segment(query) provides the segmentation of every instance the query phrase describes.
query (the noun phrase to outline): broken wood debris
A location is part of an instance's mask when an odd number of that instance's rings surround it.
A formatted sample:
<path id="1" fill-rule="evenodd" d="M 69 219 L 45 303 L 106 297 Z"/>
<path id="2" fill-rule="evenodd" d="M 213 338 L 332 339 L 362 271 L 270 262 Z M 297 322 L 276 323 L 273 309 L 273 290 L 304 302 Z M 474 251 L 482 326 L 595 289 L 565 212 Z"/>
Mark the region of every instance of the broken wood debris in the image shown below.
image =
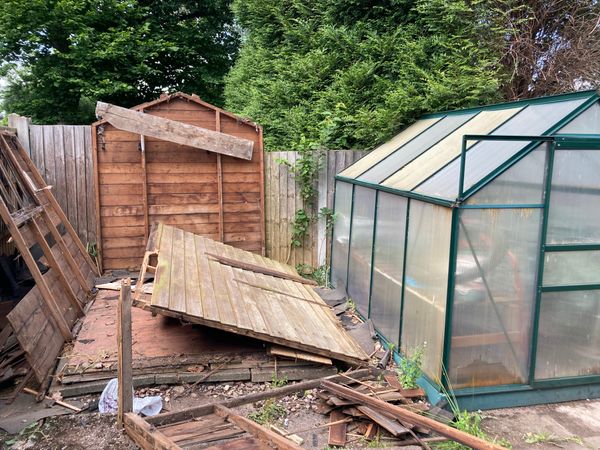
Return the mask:
<path id="1" fill-rule="evenodd" d="M 426 442 L 417 433 L 427 435 L 432 431 L 476 450 L 504 450 L 504 447 L 486 441 L 428 417 L 408 408 L 406 404 L 400 405 L 389 403 L 376 397 L 376 393 L 372 396 L 346 386 L 325 380 L 321 384 L 322 388 L 329 394 L 357 404 L 356 408 L 380 426 L 389 431 L 393 436 L 409 435 L 420 445 L 424 448 L 428 448 Z M 374 385 L 373 389 L 385 390 L 387 388 Z"/>
<path id="2" fill-rule="evenodd" d="M 14 336 L 31 369 L 25 378 L 35 378 L 40 386 L 40 394 L 42 398 L 50 380 L 50 375 L 64 342 L 72 339 L 71 330 L 77 319 L 84 314 L 83 307 L 90 297 L 94 274 L 94 266 L 86 250 L 45 182 L 14 133 L 0 131 L 0 219 L 8 233 L 1 237 L 5 244 L 10 241 L 28 268 L 36 284 L 19 302 L 7 316 Z M 18 352 L 8 358 L 14 376 L 14 365 L 17 361 Z M 0 374 L 4 379 L 12 376 L 10 371 L 4 371 Z M 42 250 L 40 254 L 35 249 Z"/>

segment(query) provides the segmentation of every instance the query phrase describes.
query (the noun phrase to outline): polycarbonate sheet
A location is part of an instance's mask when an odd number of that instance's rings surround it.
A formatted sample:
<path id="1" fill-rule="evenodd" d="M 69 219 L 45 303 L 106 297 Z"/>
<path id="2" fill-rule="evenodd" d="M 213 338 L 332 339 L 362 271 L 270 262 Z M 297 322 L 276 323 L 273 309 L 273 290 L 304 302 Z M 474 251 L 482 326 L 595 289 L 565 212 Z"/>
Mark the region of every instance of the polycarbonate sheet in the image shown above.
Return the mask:
<path id="1" fill-rule="evenodd" d="M 544 135 L 561 120 L 585 102 L 587 98 L 542 104 L 533 104 L 526 107 L 519 113 L 495 130 L 491 135 L 518 135 L 531 136 Z M 471 147 L 467 152 L 465 167 L 464 190 L 468 190 L 528 145 L 530 141 L 482 141 Z M 433 195 L 453 199 L 457 198 L 460 169 L 460 156 L 417 188 L 416 191 L 429 195 Z"/>
<path id="2" fill-rule="evenodd" d="M 560 285 L 570 285 L 600 283 L 600 251 L 568 251 L 564 252 L 546 252 L 543 279 L 543 286 Z"/>
<path id="3" fill-rule="evenodd" d="M 444 334 L 451 228 L 451 209 L 419 201 L 411 200 L 409 215 L 406 262 L 406 272 L 402 326 L 401 349 L 405 354 L 412 355 L 417 348 L 424 346 L 423 371 L 434 380 L 440 380 Z"/>
<path id="4" fill-rule="evenodd" d="M 600 134 L 600 103 L 596 102 L 589 108 L 584 111 L 564 127 L 560 129 L 559 133 L 572 134 Z"/>
<path id="5" fill-rule="evenodd" d="M 548 225 L 547 243 L 554 244 L 583 243 L 600 243 L 600 188 L 600 150 L 562 150 L 556 149 L 554 159 Z"/>
<path id="6" fill-rule="evenodd" d="M 539 251 L 540 229 L 542 211 L 538 209 L 464 209 L 460 214 L 453 311 L 452 335 L 449 372 L 452 386 L 456 388 L 505 384 L 524 383 L 528 382 L 532 318 L 536 297 L 536 279 Z"/>
<path id="7" fill-rule="evenodd" d="M 424 153 L 393 175 L 382 184 L 404 190 L 411 190 L 441 169 L 455 158 L 461 154 L 463 136 L 469 134 L 487 134 L 520 111 L 522 107 L 483 111 Z"/>
<path id="8" fill-rule="evenodd" d="M 536 380 L 566 377 L 573 377 L 600 374 L 600 319 L 600 290 L 592 291 L 550 292 L 542 294 L 537 347 L 535 376 Z"/>
<path id="9" fill-rule="evenodd" d="M 408 202 L 407 198 L 391 194 L 380 192 L 378 202 L 374 255 L 373 282 L 371 297 L 370 317 L 378 330 L 391 342 L 398 346 L 399 337 L 404 255 L 406 216 Z"/>
<path id="10" fill-rule="evenodd" d="M 369 297 L 369 291 L 371 272 L 371 264 L 373 237 L 373 230 L 375 214 L 375 205 L 376 191 L 365 187 L 356 186 L 354 196 L 354 205 L 353 209 L 349 264 L 348 269 L 348 293 L 354 302 L 359 312 L 365 316 L 368 316 Z"/>
<path id="11" fill-rule="evenodd" d="M 335 220 L 333 230 L 333 240 L 331 264 L 332 269 L 331 276 L 331 281 L 334 287 L 346 289 L 349 240 L 349 236 L 351 219 L 352 195 L 352 185 L 338 181 L 337 180 L 335 194 Z"/>
<path id="12" fill-rule="evenodd" d="M 437 122 L 424 132 L 413 139 L 405 145 L 377 164 L 357 178 L 360 180 L 378 184 L 407 164 L 446 136 L 460 126 L 473 117 L 476 113 L 472 113 L 455 114 L 447 116 Z"/>
<path id="13" fill-rule="evenodd" d="M 441 119 L 440 117 L 419 120 L 405 129 L 390 140 L 379 146 L 340 173 L 340 175 L 349 178 L 356 178 L 408 142 Z"/>
<path id="14" fill-rule="evenodd" d="M 544 144 L 526 156 L 505 172 L 493 180 L 474 195 L 467 200 L 465 204 L 474 205 L 533 204 L 543 204 L 543 198 L 547 152 L 547 144 Z"/>

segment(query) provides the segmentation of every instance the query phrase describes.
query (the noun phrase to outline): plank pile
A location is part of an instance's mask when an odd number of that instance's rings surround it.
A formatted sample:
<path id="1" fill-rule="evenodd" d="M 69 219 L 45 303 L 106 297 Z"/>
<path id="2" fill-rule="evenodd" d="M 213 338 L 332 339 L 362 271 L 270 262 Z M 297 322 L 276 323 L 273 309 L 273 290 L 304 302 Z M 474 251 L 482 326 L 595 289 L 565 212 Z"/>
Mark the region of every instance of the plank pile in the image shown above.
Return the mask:
<path id="1" fill-rule="evenodd" d="M 361 437 L 370 441 L 383 439 L 388 444 L 402 445 L 410 441 L 415 444 L 420 440 L 431 440 L 429 429 L 400 421 L 390 416 L 384 411 L 366 405 L 359 401 L 344 398 L 332 390 L 326 388 L 316 393 L 319 398 L 317 406 L 317 412 L 329 416 L 329 434 L 328 445 L 344 446 L 349 442 Z M 360 394 L 379 399 L 387 403 L 396 405 L 418 413 L 428 413 L 429 405 L 425 399 L 425 395 L 422 389 L 403 389 L 395 374 L 388 374 L 380 381 L 371 381 L 357 382 L 349 378 L 345 384 L 354 384 L 352 390 Z"/>
<path id="2" fill-rule="evenodd" d="M 30 371 L 30 367 L 25 357 L 25 353 L 20 346 L 13 332 L 11 327 L 7 324 L 0 333 L 0 385 L 10 382 L 16 379 L 27 375 Z"/>

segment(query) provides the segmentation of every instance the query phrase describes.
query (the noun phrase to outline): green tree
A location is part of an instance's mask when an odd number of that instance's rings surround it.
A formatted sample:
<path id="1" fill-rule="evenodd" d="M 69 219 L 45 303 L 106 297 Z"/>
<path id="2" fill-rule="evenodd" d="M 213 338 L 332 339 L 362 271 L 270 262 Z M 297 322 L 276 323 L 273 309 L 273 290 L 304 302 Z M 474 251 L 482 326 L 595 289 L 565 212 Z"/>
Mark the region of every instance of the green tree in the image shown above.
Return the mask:
<path id="1" fill-rule="evenodd" d="M 492 9 L 488 0 L 352 0 L 234 0 L 233 8 L 245 34 L 239 57 L 226 82 L 226 107 L 257 120 L 264 126 L 267 147 L 273 149 L 288 149 L 300 142 L 316 142 L 329 148 L 368 148 L 382 141 L 426 111 L 454 108 L 500 100 L 504 69 L 497 64 L 505 36 L 500 26 L 503 15 L 500 9 Z"/>
<path id="2" fill-rule="evenodd" d="M 9 84 L 4 93 L 3 106 L 5 110 L 31 116 L 35 121 L 49 123 L 61 122 L 86 123 L 92 120 L 95 100 L 102 100 L 128 106 L 155 98 L 162 92 L 178 90 L 196 93 L 209 102 L 222 104 L 223 77 L 232 65 L 239 44 L 239 34 L 234 24 L 229 0 L 192 1 L 183 0 L 4 0 L 0 4 L 0 61 L 0 73 L 8 76 Z"/>

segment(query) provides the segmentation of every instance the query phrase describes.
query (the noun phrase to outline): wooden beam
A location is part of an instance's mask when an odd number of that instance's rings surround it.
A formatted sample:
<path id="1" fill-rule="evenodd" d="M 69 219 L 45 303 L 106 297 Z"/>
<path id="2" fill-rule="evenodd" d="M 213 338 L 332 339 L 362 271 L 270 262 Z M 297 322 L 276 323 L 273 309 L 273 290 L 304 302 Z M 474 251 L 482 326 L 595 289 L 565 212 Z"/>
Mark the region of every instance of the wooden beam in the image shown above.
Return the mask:
<path id="1" fill-rule="evenodd" d="M 133 411 L 132 352 L 132 327 L 131 308 L 132 304 L 131 295 L 131 283 L 130 279 L 124 279 L 121 283 L 121 287 L 118 306 L 117 321 L 118 327 L 117 331 L 118 337 L 118 421 L 119 426 L 124 427 L 124 415 Z"/>
<path id="2" fill-rule="evenodd" d="M 216 169 L 217 173 L 217 188 L 218 194 L 219 216 L 219 239 L 222 243 L 224 240 L 224 220 L 223 197 L 223 182 L 222 159 L 221 154 L 217 154 L 217 165 Z M 221 117 L 219 111 L 215 111 L 215 128 L 217 132 L 221 132 Z"/>
<path id="3" fill-rule="evenodd" d="M 273 444 L 280 450 L 301 450 L 302 448 L 288 439 L 270 430 L 247 418 L 237 414 L 233 411 L 221 405 L 214 405 L 214 410 L 215 414 L 238 426 L 238 427 L 256 437 L 264 442 Z"/>
<path id="4" fill-rule="evenodd" d="M 337 396 L 363 404 L 401 421 L 409 422 L 414 425 L 420 425 L 446 437 L 476 450 L 507 450 L 503 447 L 489 442 L 432 419 L 416 413 L 409 410 L 366 395 L 349 388 L 325 380 L 320 384 L 323 388 L 333 393 Z"/>
<path id="5" fill-rule="evenodd" d="M 315 281 L 307 279 L 298 275 L 291 274 L 272 269 L 259 265 L 245 262 L 223 256 L 210 252 L 203 252 L 208 256 L 216 260 L 222 264 L 241 269 L 289 280 L 304 284 L 315 286 L 319 285 Z"/>
<path id="6" fill-rule="evenodd" d="M 106 103 L 98 102 L 96 108 L 96 115 L 106 120 L 114 126 L 119 129 L 180 144 L 251 161 L 254 143 L 249 140 L 243 139 L 176 121 L 120 107 Z"/>
<path id="7" fill-rule="evenodd" d="M 96 242 L 98 257 L 97 255 L 98 269 L 101 275 L 103 269 L 103 257 L 102 234 L 102 230 L 100 212 L 100 193 L 99 174 L 98 151 L 98 140 L 97 138 L 98 128 L 95 124 L 91 126 L 91 133 L 93 168 L 93 172 L 95 193 L 95 208 L 96 230 Z"/>
<path id="8" fill-rule="evenodd" d="M 130 437 L 144 450 L 178 450 L 182 448 L 175 444 L 161 432 L 145 421 L 144 419 L 133 413 L 126 413 L 123 418 L 125 430 Z"/>
<path id="9" fill-rule="evenodd" d="M 28 224 L 29 227 L 35 237 L 38 244 L 41 248 L 51 268 L 57 273 L 59 281 L 67 294 L 71 303 L 75 308 L 79 316 L 83 316 L 84 312 L 82 307 L 65 274 L 55 257 L 55 256 L 35 220 L 30 220 Z"/>
<path id="10" fill-rule="evenodd" d="M 10 233 L 14 243 L 26 264 L 54 321 L 58 327 L 64 339 L 70 341 L 72 337 L 71 331 L 56 302 L 45 280 L 20 231 L 14 224 L 4 199 L 0 195 L 0 217 L 4 222 Z"/>
<path id="11" fill-rule="evenodd" d="M 143 134 L 140 137 L 141 167 L 142 167 L 142 196 L 144 219 L 144 236 L 147 243 L 149 235 L 149 230 L 150 226 L 149 221 L 148 193 L 147 178 L 146 155 L 145 146 L 145 137 Z"/>

